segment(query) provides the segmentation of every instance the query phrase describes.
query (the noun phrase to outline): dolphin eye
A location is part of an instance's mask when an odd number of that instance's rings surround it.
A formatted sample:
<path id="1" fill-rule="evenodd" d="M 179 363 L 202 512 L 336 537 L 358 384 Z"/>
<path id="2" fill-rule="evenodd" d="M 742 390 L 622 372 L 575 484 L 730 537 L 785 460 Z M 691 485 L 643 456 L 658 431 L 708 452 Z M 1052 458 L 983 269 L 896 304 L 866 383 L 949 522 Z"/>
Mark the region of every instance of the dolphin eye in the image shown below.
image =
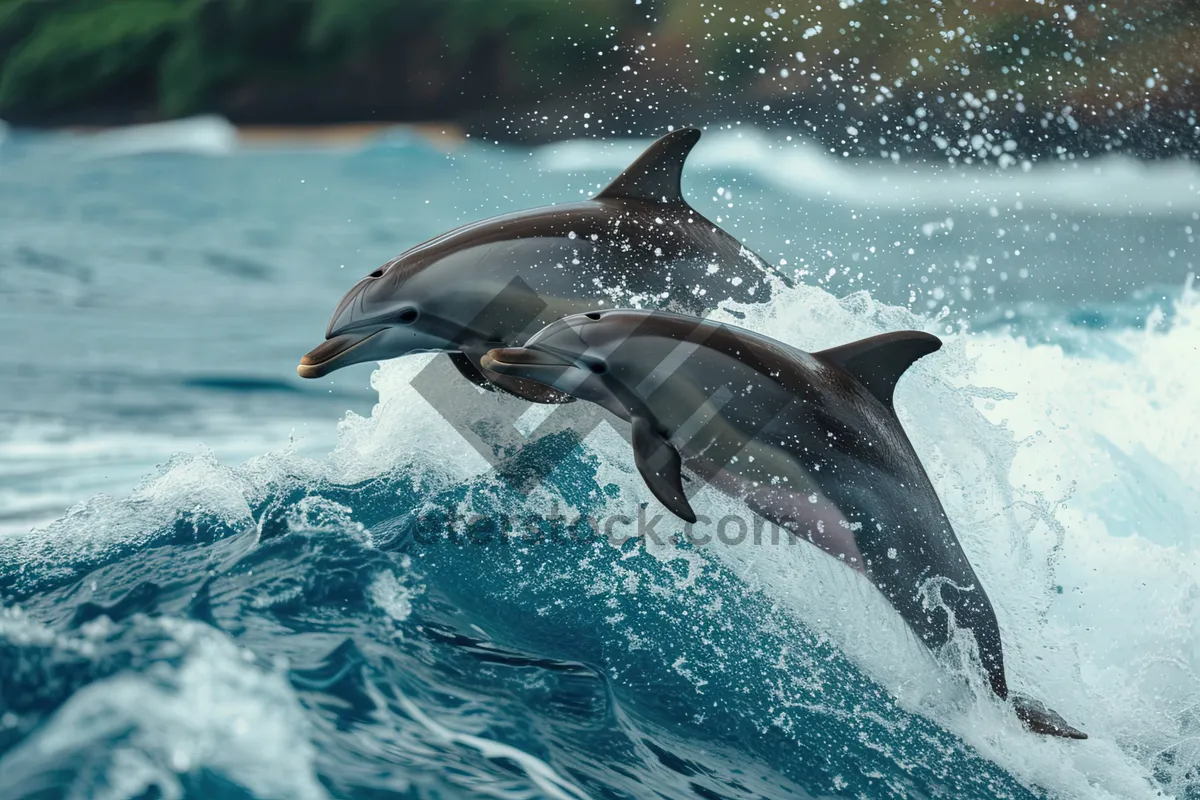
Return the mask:
<path id="1" fill-rule="evenodd" d="M 400 311 L 397 316 L 397 320 L 402 324 L 412 324 L 417 320 L 419 313 L 416 308 L 408 307 Z"/>
<path id="2" fill-rule="evenodd" d="M 604 374 L 607 370 L 607 365 L 602 361 L 590 361 L 588 364 L 590 371 L 595 374 Z"/>

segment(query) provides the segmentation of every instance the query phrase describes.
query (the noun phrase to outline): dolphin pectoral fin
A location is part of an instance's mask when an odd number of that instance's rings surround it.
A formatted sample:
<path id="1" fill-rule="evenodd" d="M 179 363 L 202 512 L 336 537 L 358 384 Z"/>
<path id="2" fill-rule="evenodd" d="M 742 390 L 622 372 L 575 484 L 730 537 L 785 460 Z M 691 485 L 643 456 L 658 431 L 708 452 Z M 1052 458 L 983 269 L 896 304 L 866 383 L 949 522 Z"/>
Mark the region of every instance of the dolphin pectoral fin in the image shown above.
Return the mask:
<path id="1" fill-rule="evenodd" d="M 655 142 L 619 176 L 598 195 L 597 199 L 608 198 L 634 199 L 649 202 L 669 204 L 681 204 L 685 202 L 681 192 L 681 176 L 684 163 L 688 155 L 701 136 L 701 132 L 693 128 L 684 128 L 668 133 Z"/>
<path id="2" fill-rule="evenodd" d="M 896 384 L 905 371 L 918 359 L 941 348 L 941 340 L 934 335 L 917 331 L 901 331 L 876 336 L 812 354 L 845 370 L 889 409 L 893 408 L 892 400 Z"/>
<path id="3" fill-rule="evenodd" d="M 1070 725 L 1058 714 L 1039 701 L 1024 695 L 1012 693 L 1010 697 L 1017 715 L 1028 730 L 1039 734 L 1079 740 L 1087 739 L 1088 735 Z"/>
<path id="4" fill-rule="evenodd" d="M 513 376 L 483 370 L 479 362 L 489 347 L 464 347 L 463 352 L 451 354 L 451 358 L 459 372 L 478 386 L 491 391 L 498 389 L 531 402 L 542 404 L 563 404 L 576 401 L 574 397 L 542 384 Z"/>
<path id="5" fill-rule="evenodd" d="M 491 382 L 465 353 L 458 352 L 448 354 L 451 361 L 459 373 L 473 384 L 488 391 L 496 391 L 496 386 Z"/>
<path id="6" fill-rule="evenodd" d="M 632 442 L 636 466 L 648 487 L 657 499 L 673 513 L 688 523 L 694 523 L 697 518 L 683 491 L 682 484 L 682 463 L 679 453 L 651 422 L 642 417 L 636 417 L 632 422 Z"/>

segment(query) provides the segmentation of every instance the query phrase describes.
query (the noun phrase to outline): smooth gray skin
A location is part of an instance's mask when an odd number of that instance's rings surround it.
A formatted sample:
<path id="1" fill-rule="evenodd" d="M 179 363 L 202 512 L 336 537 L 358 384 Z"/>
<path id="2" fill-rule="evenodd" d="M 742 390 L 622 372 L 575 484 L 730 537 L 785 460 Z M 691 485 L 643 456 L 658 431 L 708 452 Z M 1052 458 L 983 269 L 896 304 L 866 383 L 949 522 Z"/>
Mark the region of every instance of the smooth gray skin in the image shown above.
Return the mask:
<path id="1" fill-rule="evenodd" d="M 698 129 L 680 129 L 659 139 L 597 197 L 586 201 L 514 213 L 469 224 L 410 249 L 356 284 L 339 303 L 327 328 L 325 342 L 304 356 L 298 369 L 300 377 L 317 378 L 349 364 L 432 351 L 452 353 L 457 368 L 473 382 L 491 389 L 494 385 L 537 402 L 559 402 L 570 399 L 518 379 L 481 375 L 477 360 L 491 347 L 519 344 L 550 321 L 571 313 L 616 305 L 674 309 L 700 315 L 728 298 L 741 302 L 767 302 L 771 294 L 770 273 L 761 259 L 689 206 L 680 193 L 680 178 L 686 157 L 700 137 Z"/>
<path id="2" fill-rule="evenodd" d="M 566 317 L 534 335 L 524 347 L 490 350 L 482 363 L 491 371 L 545 384 L 574 397 L 596 403 L 631 423 L 633 450 L 639 470 L 655 496 L 685 521 L 697 520 L 683 491 L 681 469 L 744 501 L 753 511 L 867 574 L 928 648 L 942 647 L 949 637 L 949 611 L 958 627 L 972 631 L 992 690 L 1003 700 L 1009 697 L 997 620 L 986 593 L 957 540 L 937 494 L 891 406 L 895 382 L 915 360 L 941 347 L 936 336 L 912 331 L 887 334 L 811 354 L 746 330 L 673 313 L 636 310 L 610 310 Z M 1087 738 L 1037 701 L 1013 695 L 1016 712 L 1032 731 L 1071 738 Z"/>

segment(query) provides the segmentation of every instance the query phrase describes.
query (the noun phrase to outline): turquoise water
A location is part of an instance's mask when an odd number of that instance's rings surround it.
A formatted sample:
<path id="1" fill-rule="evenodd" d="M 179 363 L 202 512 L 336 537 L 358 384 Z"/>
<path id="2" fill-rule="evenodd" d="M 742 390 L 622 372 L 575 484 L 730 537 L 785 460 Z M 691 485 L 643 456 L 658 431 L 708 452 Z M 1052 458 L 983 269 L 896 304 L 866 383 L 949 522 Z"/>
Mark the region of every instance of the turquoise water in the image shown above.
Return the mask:
<path id="1" fill-rule="evenodd" d="M 0 797 L 1200 797 L 1199 449 L 1196 270 L 1200 171 L 1192 165 L 1073 161 L 985 170 L 840 160 L 800 141 L 750 130 L 709 131 L 689 163 L 683 187 L 692 204 L 800 282 L 769 306 L 727 307 L 717 314 L 809 350 L 904 326 L 938 332 L 947 344 L 900 383 L 896 407 L 999 614 L 1013 687 L 1043 699 L 1092 736 L 1084 743 L 1033 737 L 974 680 L 969 647 L 929 657 L 870 586 L 811 548 L 716 541 L 702 548 L 650 536 L 614 544 L 578 523 L 651 506 L 621 438 L 603 428 L 581 443 L 563 435 L 537 439 L 510 466 L 549 474 L 530 494 L 502 480 L 412 384 L 428 357 L 350 368 L 316 382 L 294 377 L 298 357 L 321 341 L 329 313 L 351 283 L 403 249 L 464 221 L 590 194 L 630 160 L 644 142 L 563 143 L 529 151 L 471 142 L 446 151 L 400 133 L 350 150 L 237 149 L 218 122 L 204 121 L 147 138 L 90 140 L 13 134 L 0 145 L 0 681 Z M 429 536 L 429 514 L 547 521 L 543 537 L 483 536 L 464 522 Z M 719 519 L 730 501 L 703 494 L 697 512 Z"/>

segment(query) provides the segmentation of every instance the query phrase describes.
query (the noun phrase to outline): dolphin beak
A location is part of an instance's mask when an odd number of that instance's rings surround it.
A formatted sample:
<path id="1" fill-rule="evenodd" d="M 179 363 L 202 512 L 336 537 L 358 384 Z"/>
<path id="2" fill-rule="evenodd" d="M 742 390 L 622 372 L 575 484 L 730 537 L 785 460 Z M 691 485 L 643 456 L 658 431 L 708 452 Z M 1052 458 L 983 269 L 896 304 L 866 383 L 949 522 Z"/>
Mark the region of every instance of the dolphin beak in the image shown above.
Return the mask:
<path id="1" fill-rule="evenodd" d="M 363 354 L 354 352 L 386 328 L 380 328 L 364 332 L 349 333 L 331 337 L 302 357 L 296 371 L 300 377 L 313 379 L 322 377 L 342 367 L 368 359 L 355 357 Z"/>
<path id="2" fill-rule="evenodd" d="M 514 348 L 500 348 L 489 350 L 480 359 L 480 365 L 483 369 L 501 374 L 529 378 L 536 381 L 545 381 L 551 379 L 554 375 L 545 375 L 546 371 L 551 368 L 559 371 L 572 366 L 572 362 L 561 357 L 532 348 L 518 347 Z"/>

